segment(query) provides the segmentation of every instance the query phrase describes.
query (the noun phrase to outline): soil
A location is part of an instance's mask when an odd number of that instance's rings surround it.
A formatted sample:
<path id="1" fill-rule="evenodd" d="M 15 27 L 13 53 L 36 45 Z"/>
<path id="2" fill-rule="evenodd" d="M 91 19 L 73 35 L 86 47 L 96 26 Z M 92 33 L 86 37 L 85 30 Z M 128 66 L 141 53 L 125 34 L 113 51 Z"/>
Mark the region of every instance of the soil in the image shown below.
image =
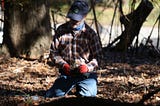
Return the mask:
<path id="1" fill-rule="evenodd" d="M 63 97 L 51 98 L 44 98 L 45 91 L 50 88 L 59 74 L 56 67 L 51 63 L 50 59 L 40 60 L 28 60 L 21 58 L 14 58 L 6 57 L 5 55 L 1 55 L 0 58 L 0 106 L 27 106 L 38 105 L 42 106 L 51 105 L 61 105 L 65 106 L 72 105 L 80 106 L 85 105 L 97 105 L 101 106 L 108 105 L 112 106 L 119 105 L 137 105 L 141 106 L 146 105 L 151 105 L 153 106 L 160 105 L 160 59 L 156 57 L 147 57 L 144 55 L 134 56 L 133 54 L 115 53 L 105 53 L 105 56 L 102 61 L 103 65 L 97 72 L 98 76 L 98 92 L 97 97 L 77 97 L 74 95 L 67 95 Z M 74 90 L 71 91 L 74 92 Z"/>

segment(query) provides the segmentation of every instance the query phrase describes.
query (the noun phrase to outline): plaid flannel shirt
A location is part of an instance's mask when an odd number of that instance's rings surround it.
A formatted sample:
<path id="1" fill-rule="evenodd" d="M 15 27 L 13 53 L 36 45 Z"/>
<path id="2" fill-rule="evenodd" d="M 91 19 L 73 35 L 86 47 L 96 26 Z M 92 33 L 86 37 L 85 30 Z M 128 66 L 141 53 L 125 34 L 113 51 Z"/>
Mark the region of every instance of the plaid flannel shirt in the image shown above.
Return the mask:
<path id="1" fill-rule="evenodd" d="M 51 45 L 51 49 L 50 55 L 51 53 L 51 58 L 55 63 L 56 64 L 62 68 L 62 65 L 65 63 L 71 64 L 69 65 L 74 68 L 77 67 L 82 64 L 87 64 L 90 73 L 92 71 L 97 67 L 100 60 L 102 47 L 101 49 L 100 41 L 98 36 L 93 29 L 89 27 L 85 22 L 85 24 L 84 28 L 80 31 L 76 32 L 73 32 L 71 26 L 70 28 L 68 22 L 59 26 L 56 31 L 54 36 L 53 41 Z"/>

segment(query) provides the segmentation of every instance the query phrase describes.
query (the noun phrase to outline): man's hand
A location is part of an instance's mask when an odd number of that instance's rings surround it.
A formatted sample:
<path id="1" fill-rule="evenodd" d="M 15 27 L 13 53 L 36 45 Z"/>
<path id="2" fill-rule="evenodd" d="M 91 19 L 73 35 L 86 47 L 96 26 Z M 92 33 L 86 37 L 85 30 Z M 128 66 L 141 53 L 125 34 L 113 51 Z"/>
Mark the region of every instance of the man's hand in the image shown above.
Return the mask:
<path id="1" fill-rule="evenodd" d="M 81 65 L 78 67 L 79 73 L 83 74 L 88 72 L 88 68 L 87 65 L 83 64 L 84 65 Z"/>
<path id="2" fill-rule="evenodd" d="M 63 65 L 63 70 L 66 75 L 71 75 L 70 69 L 70 65 L 66 63 Z"/>

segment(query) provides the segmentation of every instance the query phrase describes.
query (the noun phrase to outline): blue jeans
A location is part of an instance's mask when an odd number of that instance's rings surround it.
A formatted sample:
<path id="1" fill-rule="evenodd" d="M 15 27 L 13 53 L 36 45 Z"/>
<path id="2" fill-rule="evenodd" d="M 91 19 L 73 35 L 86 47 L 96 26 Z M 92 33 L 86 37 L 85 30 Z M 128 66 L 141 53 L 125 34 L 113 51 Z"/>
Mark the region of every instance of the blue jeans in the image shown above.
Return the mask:
<path id="1" fill-rule="evenodd" d="M 74 87 L 76 87 L 76 95 L 79 96 L 93 96 L 93 97 L 97 95 L 97 75 L 95 73 L 91 73 L 87 78 L 83 76 L 72 77 L 70 76 L 60 75 L 55 81 L 53 85 L 46 93 L 46 97 L 54 97 L 63 96 L 68 93 L 69 93 L 70 90 Z"/>

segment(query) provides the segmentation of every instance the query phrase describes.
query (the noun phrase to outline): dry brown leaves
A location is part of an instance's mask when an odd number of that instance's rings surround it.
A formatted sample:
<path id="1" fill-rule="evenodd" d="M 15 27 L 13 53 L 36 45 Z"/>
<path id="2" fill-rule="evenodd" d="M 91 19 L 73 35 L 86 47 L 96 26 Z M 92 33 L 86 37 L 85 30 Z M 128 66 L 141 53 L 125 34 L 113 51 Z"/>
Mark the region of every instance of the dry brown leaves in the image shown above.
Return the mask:
<path id="1" fill-rule="evenodd" d="M 144 104 L 156 105 L 160 104 L 160 66 L 154 63 L 152 64 L 145 64 L 147 63 L 143 62 L 140 64 L 121 63 L 109 62 L 106 61 L 105 66 L 103 69 L 97 71 L 99 77 L 98 78 L 98 93 L 97 97 L 108 99 L 113 99 L 111 100 L 129 103 L 137 103 L 143 99 L 144 99 L 144 96 L 150 94 L 147 99 L 144 100 Z M 38 98 L 39 103 L 47 101 L 43 99 L 43 96 L 44 92 L 51 87 L 54 81 L 57 77 L 58 73 L 57 69 L 53 66 L 52 66 L 45 62 L 41 62 L 37 60 L 32 61 L 16 58 L 8 58 L 4 56 L 0 56 L 0 91 L 1 89 L 0 98 L 1 98 L 0 103 L 4 104 L 7 103 L 12 103 L 14 100 L 14 104 L 19 104 L 21 105 L 25 103 L 33 103 L 33 99 Z M 138 61 L 140 60 L 135 60 Z"/>

